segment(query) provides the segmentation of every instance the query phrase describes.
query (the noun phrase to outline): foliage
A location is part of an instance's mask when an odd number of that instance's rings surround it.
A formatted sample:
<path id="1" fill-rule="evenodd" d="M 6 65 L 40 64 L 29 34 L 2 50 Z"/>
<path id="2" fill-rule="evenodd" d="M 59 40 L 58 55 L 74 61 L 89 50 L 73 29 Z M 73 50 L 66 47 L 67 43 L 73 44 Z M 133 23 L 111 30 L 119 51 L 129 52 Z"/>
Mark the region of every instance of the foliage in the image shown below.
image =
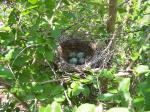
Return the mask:
<path id="1" fill-rule="evenodd" d="M 41 112 L 96 112 L 104 109 L 107 112 L 142 112 L 150 110 L 150 52 L 150 48 L 149 33 L 150 29 L 149 10 L 150 2 L 145 0 L 133 0 L 131 4 L 129 1 L 118 0 L 116 24 L 116 28 L 121 26 L 120 36 L 116 40 L 116 44 L 114 50 L 114 56 L 109 64 L 108 68 L 103 69 L 96 72 L 94 72 L 88 67 L 84 74 L 76 73 L 72 73 L 67 76 L 67 82 L 64 78 L 66 74 L 52 66 L 54 63 L 56 55 L 56 50 L 58 46 L 57 40 L 63 32 L 71 33 L 77 31 L 84 31 L 93 36 L 95 40 L 99 40 L 104 42 L 109 40 L 109 34 L 106 29 L 108 16 L 108 10 L 109 6 L 107 0 L 38 0 L 3 0 L 0 5 L 0 86 L 2 85 L 7 88 L 4 89 L 5 93 L 11 94 L 16 98 L 9 98 L 9 103 L 5 101 L 5 104 L 1 105 L 2 111 L 19 111 L 23 108 L 17 107 L 18 103 L 23 106 L 26 110 L 34 112 L 38 111 Z"/>

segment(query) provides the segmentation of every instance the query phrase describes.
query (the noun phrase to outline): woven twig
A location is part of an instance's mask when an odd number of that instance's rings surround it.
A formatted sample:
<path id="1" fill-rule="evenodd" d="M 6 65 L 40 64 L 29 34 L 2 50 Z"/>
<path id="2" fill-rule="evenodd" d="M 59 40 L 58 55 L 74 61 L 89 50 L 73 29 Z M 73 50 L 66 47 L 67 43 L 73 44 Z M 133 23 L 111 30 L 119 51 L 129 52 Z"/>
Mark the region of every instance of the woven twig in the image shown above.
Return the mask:
<path id="1" fill-rule="evenodd" d="M 119 27 L 112 36 L 112 37 L 107 45 L 100 47 L 98 46 L 100 46 L 98 42 L 88 35 L 88 38 L 87 35 L 84 33 L 79 33 L 76 35 L 64 35 L 60 38 L 59 43 L 60 44 L 59 46 L 57 62 L 60 69 L 64 71 L 80 71 L 78 72 L 85 70 L 85 69 L 90 67 L 92 69 L 99 68 L 97 69 L 102 69 L 108 66 L 107 65 L 107 64 L 111 58 L 113 54 L 113 47 L 115 42 L 115 38 L 118 37 Z M 61 53 L 62 53 L 61 50 L 65 50 L 61 45 L 61 44 L 76 45 L 80 48 L 79 46 L 81 46 L 81 50 L 84 46 L 85 50 L 84 48 L 85 52 L 88 48 L 89 45 L 91 47 L 91 51 L 94 47 L 94 52 L 90 52 L 93 53 L 91 56 L 88 61 L 84 62 L 86 63 L 82 65 L 74 65 L 68 64 L 68 63 L 64 58 Z M 74 47 L 75 49 L 79 49 L 75 46 Z M 82 42 L 85 45 L 81 45 Z M 68 46 L 68 50 L 69 48 L 71 46 Z M 72 43 L 74 44 L 69 44 Z"/>

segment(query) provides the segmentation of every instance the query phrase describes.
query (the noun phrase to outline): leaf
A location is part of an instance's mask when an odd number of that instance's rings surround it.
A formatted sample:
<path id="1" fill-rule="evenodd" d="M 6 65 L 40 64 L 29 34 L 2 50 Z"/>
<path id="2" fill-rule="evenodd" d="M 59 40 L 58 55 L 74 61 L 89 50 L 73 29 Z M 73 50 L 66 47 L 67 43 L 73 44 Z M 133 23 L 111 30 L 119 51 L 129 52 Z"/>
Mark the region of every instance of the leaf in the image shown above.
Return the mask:
<path id="1" fill-rule="evenodd" d="M 51 105 L 51 111 L 48 112 L 62 112 L 61 107 L 61 105 L 59 103 L 55 102 L 54 101 Z"/>
<path id="2" fill-rule="evenodd" d="M 27 8 L 23 11 L 20 13 L 24 16 L 30 13 L 31 9 L 34 9 L 38 7 L 38 5 L 35 5 L 31 6 Z"/>
<path id="3" fill-rule="evenodd" d="M 124 78 L 119 84 L 118 90 L 121 92 L 125 92 L 123 93 L 129 92 L 130 82 L 130 78 Z"/>
<path id="4" fill-rule="evenodd" d="M 42 106 L 39 108 L 39 112 L 51 112 L 51 106 L 48 104 L 46 107 L 42 107 Z"/>
<path id="5" fill-rule="evenodd" d="M 51 17 L 53 13 L 53 9 L 55 8 L 55 0 L 45 0 L 45 6 L 47 9 L 47 13 L 49 16 L 50 17 Z"/>
<path id="6" fill-rule="evenodd" d="M 92 104 L 86 103 L 81 105 L 80 105 L 75 112 L 96 112 L 96 106 Z"/>
<path id="7" fill-rule="evenodd" d="M 28 2 L 32 4 L 35 4 L 39 1 L 37 0 L 28 0 Z"/>
<path id="8" fill-rule="evenodd" d="M 51 112 L 51 108 L 50 105 L 47 105 L 43 112 Z"/>
<path id="9" fill-rule="evenodd" d="M 56 28 L 51 31 L 51 36 L 54 38 L 58 38 L 61 34 L 61 33 L 60 29 Z"/>
<path id="10" fill-rule="evenodd" d="M 144 83 L 140 84 L 140 88 L 144 97 L 144 105 L 145 103 L 144 107 L 145 105 L 145 110 L 150 110 L 150 74 L 147 78 L 146 82 L 142 82 Z"/>
<path id="11" fill-rule="evenodd" d="M 102 0 L 89 0 L 90 3 L 101 4 L 102 2 Z"/>
<path id="12" fill-rule="evenodd" d="M 111 72 L 111 71 L 106 70 L 108 69 L 102 69 L 104 70 L 100 71 L 99 75 L 100 77 L 104 77 L 109 79 L 113 79 L 114 77 L 114 76 Z"/>
<path id="13" fill-rule="evenodd" d="M 99 100 L 102 101 L 108 101 L 113 100 L 113 99 L 115 95 L 111 93 L 106 93 L 104 94 L 103 94 L 99 96 L 98 97 Z"/>
<path id="14" fill-rule="evenodd" d="M 18 19 L 18 17 L 20 13 L 17 9 L 13 9 L 10 14 L 9 17 L 8 24 L 11 25 L 16 24 L 16 23 Z"/>
<path id="15" fill-rule="evenodd" d="M 69 5 L 69 1 L 67 0 L 62 0 L 63 3 L 67 5 Z"/>
<path id="16" fill-rule="evenodd" d="M 135 72 L 138 74 L 141 74 L 146 73 L 150 71 L 148 66 L 146 65 L 139 65 L 135 68 Z"/>
<path id="17" fill-rule="evenodd" d="M 14 49 L 10 49 L 8 53 L 5 55 L 5 59 L 9 61 L 11 60 L 14 52 Z"/>
<path id="18" fill-rule="evenodd" d="M 14 76 L 13 75 L 10 70 L 1 66 L 0 67 L 0 77 L 10 79 Z"/>
<path id="19" fill-rule="evenodd" d="M 50 62 L 53 61 L 54 57 L 54 53 L 52 49 L 51 51 L 50 47 L 49 49 L 48 46 L 45 46 L 44 49 L 44 55 L 46 59 Z"/>
<path id="20" fill-rule="evenodd" d="M 134 98 L 133 103 L 135 107 L 140 108 L 144 105 L 144 100 L 143 96 L 138 97 Z"/>
<path id="21" fill-rule="evenodd" d="M 131 102 L 132 98 L 131 98 L 129 90 L 130 86 L 130 78 L 125 78 L 119 83 L 118 92 L 119 90 L 118 95 L 119 93 L 121 100 L 120 98 L 121 102 L 121 105 L 126 107 L 127 105 L 128 107 L 128 103 Z"/>
<path id="22" fill-rule="evenodd" d="M 45 107 L 41 106 L 40 108 L 39 106 L 39 112 L 44 112 L 45 111 Z"/>
<path id="23" fill-rule="evenodd" d="M 82 91 L 83 95 L 85 96 L 89 96 L 90 92 L 90 90 L 88 86 L 84 85 L 84 87 Z"/>
<path id="24" fill-rule="evenodd" d="M 84 79 L 79 80 L 83 83 L 87 84 L 91 84 L 92 83 L 94 78 L 90 75 L 89 75 Z"/>
<path id="25" fill-rule="evenodd" d="M 79 95 L 82 91 L 84 89 L 82 84 L 78 82 L 73 82 L 71 85 L 72 91 L 72 95 L 75 96 Z"/>
<path id="26" fill-rule="evenodd" d="M 50 106 L 49 104 L 45 107 L 41 107 L 39 108 L 39 112 L 62 112 L 61 107 L 62 106 L 58 103 L 56 102 L 53 102 Z"/>
<path id="27" fill-rule="evenodd" d="M 138 59 L 139 55 L 139 53 L 137 52 L 133 52 L 131 55 L 131 59 L 134 61 Z"/>
<path id="28" fill-rule="evenodd" d="M 105 112 L 129 112 L 129 109 L 128 108 L 120 107 L 116 107 L 112 108 Z"/>
<path id="29" fill-rule="evenodd" d="M 65 96 L 63 95 L 59 95 L 61 94 L 58 95 L 54 97 L 54 101 L 58 102 L 62 102 L 65 101 Z"/>

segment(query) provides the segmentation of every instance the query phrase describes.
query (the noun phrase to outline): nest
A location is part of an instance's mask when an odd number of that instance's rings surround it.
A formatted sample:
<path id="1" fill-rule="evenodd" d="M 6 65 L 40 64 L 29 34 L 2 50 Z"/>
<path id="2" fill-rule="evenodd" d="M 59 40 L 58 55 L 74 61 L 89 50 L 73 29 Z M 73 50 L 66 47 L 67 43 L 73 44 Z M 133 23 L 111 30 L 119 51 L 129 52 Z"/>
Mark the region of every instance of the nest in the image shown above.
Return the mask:
<path id="1" fill-rule="evenodd" d="M 82 32 L 71 35 L 66 35 L 66 34 L 62 36 L 61 37 L 59 40 L 59 45 L 57 53 L 57 62 L 58 66 L 61 70 L 69 72 L 72 71 L 83 71 L 88 68 L 95 69 L 100 69 L 105 67 L 111 56 L 112 56 L 110 52 L 106 51 L 105 47 L 107 46 L 105 44 L 94 39 L 93 39 L 91 35 L 84 33 L 80 33 Z M 69 64 L 68 59 L 69 53 L 71 53 L 72 52 L 84 52 L 85 56 L 85 63 L 81 65 L 75 65 Z"/>

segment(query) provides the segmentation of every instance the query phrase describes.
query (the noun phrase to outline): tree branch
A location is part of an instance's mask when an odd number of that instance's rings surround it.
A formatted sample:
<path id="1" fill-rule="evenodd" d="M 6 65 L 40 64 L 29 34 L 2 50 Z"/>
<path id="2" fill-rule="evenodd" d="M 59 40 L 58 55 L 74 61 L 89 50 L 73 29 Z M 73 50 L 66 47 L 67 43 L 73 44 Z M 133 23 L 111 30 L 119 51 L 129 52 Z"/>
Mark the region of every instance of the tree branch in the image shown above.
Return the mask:
<path id="1" fill-rule="evenodd" d="M 109 0 L 109 17 L 107 21 L 107 29 L 108 33 L 113 33 L 115 29 L 115 24 L 117 12 L 117 0 Z"/>

